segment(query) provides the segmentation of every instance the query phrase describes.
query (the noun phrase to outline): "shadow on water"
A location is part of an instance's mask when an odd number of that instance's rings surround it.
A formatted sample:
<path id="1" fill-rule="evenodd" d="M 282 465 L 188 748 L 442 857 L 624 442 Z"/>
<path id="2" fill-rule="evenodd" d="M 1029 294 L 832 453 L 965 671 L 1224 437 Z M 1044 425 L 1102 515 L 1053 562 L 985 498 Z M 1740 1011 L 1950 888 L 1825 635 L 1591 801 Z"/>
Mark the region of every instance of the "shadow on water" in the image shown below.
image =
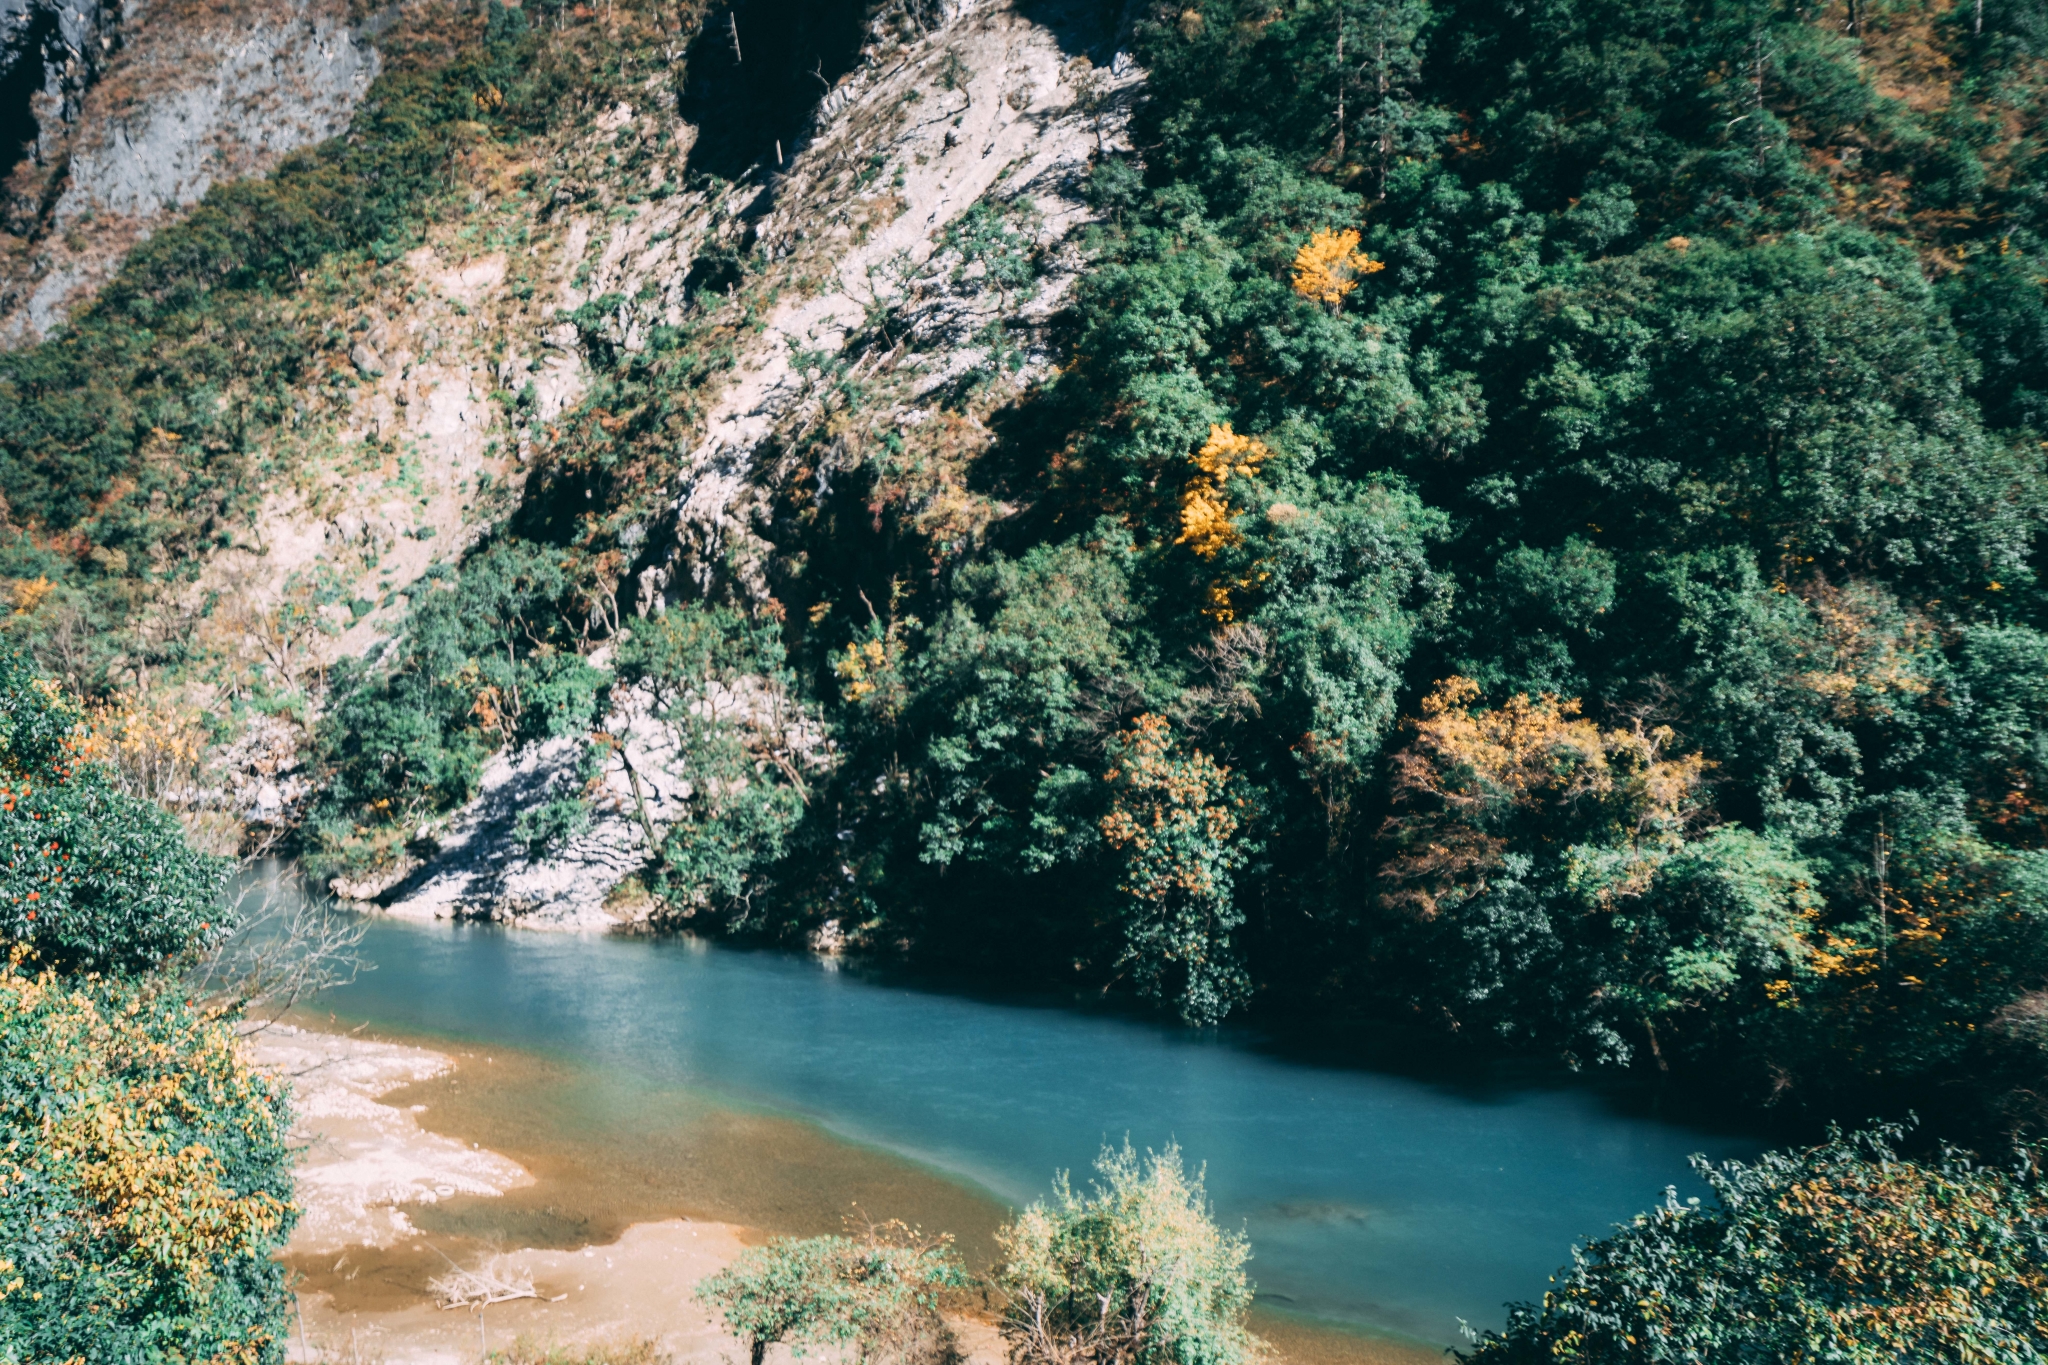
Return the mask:
<path id="1" fill-rule="evenodd" d="M 1818 1130 L 1807 1115 L 1757 1113 L 1753 1108 L 1730 1104 L 1726 1096 L 1702 1089 L 1679 1091 L 1646 1073 L 1604 1067 L 1576 1070 L 1544 1057 L 1507 1055 L 1464 1046 L 1423 1029 L 1364 1018 L 1346 1020 L 1269 1014 L 1255 1021 L 1195 1029 L 1165 1019 L 1141 1002 L 1085 990 L 1063 994 L 1024 984 L 966 978 L 958 973 L 899 964 L 847 962 L 835 968 L 878 988 L 906 990 L 999 1008 L 1058 1013 L 1154 1032 L 1180 1044 L 1215 1047 L 1265 1057 L 1279 1064 L 1400 1078 L 1474 1105 L 1510 1103 L 1533 1094 L 1565 1094 L 1599 1103 L 1618 1117 L 1675 1124 L 1741 1145 L 1760 1137 L 1804 1141 Z M 786 950 L 719 944 L 720 951 L 785 956 Z"/>

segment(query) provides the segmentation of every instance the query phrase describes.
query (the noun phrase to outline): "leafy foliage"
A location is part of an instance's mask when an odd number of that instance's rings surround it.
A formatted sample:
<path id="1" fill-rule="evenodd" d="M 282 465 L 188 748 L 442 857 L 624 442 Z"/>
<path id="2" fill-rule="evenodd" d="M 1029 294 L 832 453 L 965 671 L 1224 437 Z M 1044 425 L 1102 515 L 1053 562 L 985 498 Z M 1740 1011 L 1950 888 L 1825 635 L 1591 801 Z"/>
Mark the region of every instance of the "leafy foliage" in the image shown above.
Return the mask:
<path id="1" fill-rule="evenodd" d="M 242 1059 L 229 1023 L 200 1014 L 160 981 L 84 984 L 26 968 L 19 948 L 0 974 L 0 1350 L 11 1358 L 45 1360 L 230 1360 L 271 1365 L 284 1359 L 283 1323 L 290 1301 L 283 1268 L 273 1260 L 297 1216 L 291 1200 L 285 1089 Z"/>
<path id="2" fill-rule="evenodd" d="M 7 961 L 0 969 L 0 1357 L 38 1360 L 283 1361 L 281 1324 L 289 1299 L 282 1270 L 272 1259 L 297 1217 L 290 1198 L 284 1087 L 243 1060 L 230 1020 L 199 1010 L 173 978 L 154 970 L 217 937 L 225 864 L 191 849 L 171 815 L 117 787 L 104 761 L 87 753 L 84 706 L 13 651 L 0 657 L 0 823 L 12 854 L 0 877 Z"/>
<path id="3" fill-rule="evenodd" d="M 1902 1160 L 1893 1149 L 1902 1132 L 1894 1126 L 1846 1135 L 1835 1129 L 1821 1146 L 1718 1167 L 1695 1157 L 1695 1167 L 1714 1192 L 1709 1206 L 1668 1193 L 1664 1205 L 1579 1250 L 1540 1304 L 1513 1308 L 1508 1326 L 1459 1358 L 1484 1363 L 1571 1360 L 1589 1363 L 1950 1360 L 2033 1362 L 2048 1357 L 2042 1310 L 2048 1303 L 2048 1212 L 2035 1155 L 2022 1151 L 2013 1170 L 1981 1165 L 1955 1150 L 1928 1161 Z"/>
<path id="4" fill-rule="evenodd" d="M 1150 77 L 1128 157 L 1100 157 L 1089 190 L 1101 213 L 1051 371 L 958 477 L 981 510 L 937 524 L 881 447 L 833 490 L 789 489 L 776 587 L 794 667 L 829 705 L 839 764 L 813 795 L 758 924 L 791 934 L 834 917 L 862 942 L 1145 994 L 1203 1020 L 1249 1001 L 1357 1015 L 1587 1062 L 1716 1073 L 1749 1091 L 1833 1105 L 1858 1088 L 1946 1103 L 2039 1063 L 2026 1027 L 2048 983 L 2048 931 L 2035 890 L 2048 699 L 2034 684 L 2048 621 L 2038 571 L 2043 504 L 2040 156 L 2020 111 L 2048 101 L 2038 25 L 2017 7 L 1973 15 L 1911 0 L 1825 11 L 1762 0 L 1712 6 L 1475 0 L 1210 0 L 1148 17 L 1134 40 Z M 1228 773 L 1228 822 L 1128 786 L 1139 718 L 1200 787 Z"/>
<path id="5" fill-rule="evenodd" d="M 696 1298 L 719 1311 L 730 1333 L 749 1342 L 753 1365 L 761 1365 L 768 1345 L 786 1341 L 801 1353 L 805 1347 L 857 1345 L 861 1359 L 917 1365 L 933 1357 L 946 1332 L 938 1316 L 939 1297 L 945 1290 L 965 1287 L 969 1281 L 947 1241 L 924 1242 L 902 1224 L 885 1224 L 857 1238 L 838 1236 L 777 1240 L 749 1251 L 696 1287 Z"/>
<path id="6" fill-rule="evenodd" d="M 1360 235 L 1356 230 L 1347 228 L 1341 231 L 1319 230 L 1297 251 L 1293 263 L 1292 288 L 1301 296 L 1335 308 L 1358 286 L 1359 277 L 1384 269 L 1384 263 L 1376 261 L 1358 250 Z"/>
<path id="7" fill-rule="evenodd" d="M 772 623 L 751 623 L 731 609 L 679 607 L 636 628 L 618 656 L 620 682 L 645 693 L 651 718 L 664 730 L 673 770 L 687 774 L 690 790 L 682 817 L 660 831 L 648 887 L 684 914 L 736 900 L 751 890 L 754 878 L 781 855 L 809 794 L 802 770 L 812 765 L 824 738 L 815 717 L 794 697 L 781 643 Z"/>
<path id="8" fill-rule="evenodd" d="M 1200 1174 L 1188 1175 L 1176 1146 L 1141 1157 L 1126 1143 L 1122 1149 L 1105 1148 L 1095 1166 L 1101 1179 L 1089 1194 L 1076 1195 L 1064 1173 L 1055 1181 L 1053 1202 L 1034 1204 L 997 1235 L 1005 1260 L 998 1278 L 1009 1299 L 1001 1326 L 1014 1360 L 1023 1365 L 1073 1365 L 1128 1361 L 1143 1365 L 1244 1365 L 1259 1358 L 1262 1344 L 1243 1326 L 1253 1293 L 1243 1267 L 1251 1252 L 1243 1237 L 1224 1233 L 1213 1223 Z"/>
<path id="9" fill-rule="evenodd" d="M 1198 749 L 1182 755 L 1165 718 L 1147 713 L 1108 746 L 1112 767 L 1104 777 L 1115 793 L 1100 828 L 1109 847 L 1123 855 L 1124 871 L 1117 887 L 1125 902 L 1126 963 L 1138 975 L 1142 990 L 1154 999 L 1173 999 L 1190 1022 L 1214 1022 L 1246 994 L 1247 985 L 1234 954 L 1230 933 L 1243 921 L 1232 897 L 1233 875 L 1244 864 L 1248 852 L 1239 834 L 1245 797 L 1232 791 L 1231 774 Z"/>
<path id="10" fill-rule="evenodd" d="M 510 539 L 483 550 L 455 572 L 425 579 L 411 603 L 400 640 L 376 662 L 346 661 L 332 673 L 330 704 L 319 729 L 319 756 L 327 780 L 314 825 L 324 866 L 340 868 L 374 855 L 380 843 L 470 799 L 486 759 L 507 741 L 586 733 L 607 677 L 587 663 L 578 647 L 587 640 L 587 610 L 576 611 L 584 584 L 564 567 L 560 554 L 530 543 Z M 543 843 L 575 824 L 573 812 L 557 812 L 530 833 Z"/>
<path id="11" fill-rule="evenodd" d="M 147 971 L 212 932 L 227 871 L 225 862 L 192 849 L 176 819 L 156 805 L 120 790 L 103 764 L 80 753 L 86 713 L 76 699 L 40 677 L 20 652 L 0 653 L 0 846 L 7 860 L 0 868 L 0 942 L 30 950 L 38 961 L 68 973 L 93 972 L 130 975 Z"/>

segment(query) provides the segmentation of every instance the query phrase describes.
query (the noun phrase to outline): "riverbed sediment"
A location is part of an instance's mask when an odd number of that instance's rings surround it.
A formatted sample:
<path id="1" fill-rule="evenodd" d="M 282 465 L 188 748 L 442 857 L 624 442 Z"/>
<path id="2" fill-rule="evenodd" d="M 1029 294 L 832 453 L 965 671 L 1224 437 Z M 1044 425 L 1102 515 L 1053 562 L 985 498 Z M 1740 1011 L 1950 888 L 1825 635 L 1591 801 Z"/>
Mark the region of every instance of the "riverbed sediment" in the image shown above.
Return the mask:
<path id="1" fill-rule="evenodd" d="M 289 1078 L 294 1100 L 294 1140 L 302 1149 L 295 1180 L 301 1219 L 283 1258 L 298 1273 L 299 1307 L 288 1358 L 295 1361 L 382 1361 L 389 1365 L 469 1365 L 494 1344 L 502 1349 L 518 1338 L 566 1345 L 648 1338 L 679 1361 L 744 1356 L 744 1351 L 689 1295 L 696 1282 L 729 1262 L 748 1244 L 744 1229 L 682 1217 L 635 1225 L 605 1244 L 570 1248 L 502 1247 L 481 1238 L 430 1234 L 415 1222 L 418 1213 L 455 1198 L 493 1198 L 536 1184 L 532 1174 L 505 1154 L 421 1126 L 424 1105 L 386 1102 L 395 1091 L 457 1071 L 457 1059 L 446 1052 L 276 1024 L 249 1036 L 245 1043 L 256 1062 Z M 509 1284 L 531 1285 L 535 1296 L 471 1310 L 438 1306 L 430 1281 L 454 1270 L 485 1270 Z"/>

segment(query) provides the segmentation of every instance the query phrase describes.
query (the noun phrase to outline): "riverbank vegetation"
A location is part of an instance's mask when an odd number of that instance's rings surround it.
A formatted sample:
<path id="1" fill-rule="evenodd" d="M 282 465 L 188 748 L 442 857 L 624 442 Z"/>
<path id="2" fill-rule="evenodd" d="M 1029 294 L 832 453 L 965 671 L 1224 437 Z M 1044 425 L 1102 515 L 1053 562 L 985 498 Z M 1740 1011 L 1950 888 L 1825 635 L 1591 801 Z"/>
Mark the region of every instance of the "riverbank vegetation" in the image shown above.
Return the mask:
<path id="1" fill-rule="evenodd" d="M 1576 1252 L 1541 1303 L 1511 1309 L 1509 1325 L 1460 1358 L 1483 1365 L 1573 1360 L 1595 1365 L 1658 1361 L 1916 1360 L 2033 1362 L 2048 1359 L 2048 1198 L 2044 1199 L 2037 1152 L 2019 1152 L 2009 1165 L 1984 1165 L 1954 1150 L 1920 1163 L 1899 1158 L 1897 1127 L 1845 1135 L 1837 1129 L 1818 1147 L 1718 1167 L 1696 1158 L 1696 1170 L 1713 1190 L 1710 1204 L 1668 1196 L 1665 1204 Z"/>
<path id="2" fill-rule="evenodd" d="M 220 935 L 225 864 L 190 850 L 174 819 L 153 805 L 120 794 L 82 748 L 83 707 L 15 655 L 0 658 L 0 824 L 9 855 L 0 891 L 0 1193 L 0 1358 L 27 1361 L 282 1361 L 289 1295 L 282 1266 L 271 1259 L 294 1223 L 284 1084 L 251 1068 L 237 1047 L 231 1015 L 194 998 L 173 968 Z"/>
<path id="3" fill-rule="evenodd" d="M 945 1237 L 928 1241 L 898 1222 L 860 1230 L 860 1235 L 781 1239 L 743 1253 L 734 1263 L 697 1285 L 694 1297 L 717 1311 L 731 1334 L 748 1345 L 752 1365 L 763 1365 L 769 1346 L 783 1343 L 799 1352 L 811 1349 L 850 1349 L 858 1359 L 900 1365 L 947 1365 L 958 1358 L 958 1349 L 939 1311 L 943 1293 L 966 1288 L 972 1282 Z"/>
<path id="4" fill-rule="evenodd" d="M 2047 364 L 2035 184 L 2047 21 L 2024 4 L 1674 5 L 1308 0 L 1276 10 L 1217 2 L 1140 15 L 1127 37 L 1152 73 L 1129 157 L 1103 156 L 1088 180 L 1101 219 L 1063 331 L 1059 372 L 994 420 L 997 439 L 944 485 L 981 510 L 939 517 L 886 432 L 836 422 L 834 482 L 798 479 L 781 496 L 767 602 L 712 582 L 734 636 L 773 626 L 798 688 L 829 726 L 835 764 L 774 822 L 720 848 L 720 878 L 674 888 L 695 923 L 798 939 L 831 920 L 849 945 L 954 969 L 1137 996 L 1193 1021 L 1299 1012 L 1589 1065 L 1708 1076 L 1759 1103 L 1967 1108 L 1971 1125 L 2032 1124 L 2048 937 L 2036 764 L 2048 721 L 2040 553 Z M 667 426 L 575 424 L 537 488 L 609 488 L 613 511 L 560 536 L 583 553 L 652 515 L 646 495 L 603 472 L 657 459 Z M 598 381 L 608 411 L 686 411 L 702 353 L 682 338 L 674 354 L 620 355 Z"/>
<path id="5" fill-rule="evenodd" d="M 1188 1173 L 1177 1146 L 1140 1155 L 1127 1143 L 1099 1154 L 1093 1188 L 1077 1195 L 1066 1172 L 1055 1178 L 1052 1201 L 1034 1203 L 996 1235 L 1003 1260 L 983 1288 L 993 1295 L 1011 1361 L 1026 1365 L 1256 1365 L 1266 1349 L 1245 1327 L 1253 1290 L 1244 1268 L 1251 1251 L 1245 1239 L 1217 1228 L 1200 1172 Z M 719 1312 L 729 1332 L 750 1345 L 753 1365 L 762 1365 L 767 1347 L 778 1342 L 804 1348 L 850 1347 L 860 1360 L 889 1365 L 948 1365 L 961 1355 L 939 1311 L 944 1293 L 974 1286 L 945 1238 L 926 1240 L 898 1224 L 863 1230 L 862 1235 L 785 1239 L 751 1250 L 697 1287 L 696 1296 Z"/>

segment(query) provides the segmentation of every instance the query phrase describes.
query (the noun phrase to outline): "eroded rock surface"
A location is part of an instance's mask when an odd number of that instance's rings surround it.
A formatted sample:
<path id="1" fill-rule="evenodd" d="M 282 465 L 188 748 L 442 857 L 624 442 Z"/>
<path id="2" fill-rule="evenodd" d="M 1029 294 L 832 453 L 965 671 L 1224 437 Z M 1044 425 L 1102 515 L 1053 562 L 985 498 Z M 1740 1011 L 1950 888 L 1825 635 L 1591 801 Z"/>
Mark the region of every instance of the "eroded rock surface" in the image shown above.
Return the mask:
<path id="1" fill-rule="evenodd" d="M 583 342 L 638 350 L 656 327 L 684 320 L 692 265 L 750 228 L 757 250 L 791 286 L 740 355 L 683 466 L 665 523 L 648 529 L 627 608 L 652 615 L 727 572 L 764 597 L 770 504 L 795 469 L 793 438 L 820 419 L 823 370 L 845 365 L 874 398 L 877 424 L 908 432 L 923 423 L 938 391 L 977 371 L 1000 372 L 989 406 L 1033 383 L 1051 362 L 1042 331 L 1084 266 L 1077 233 L 1092 217 L 1080 188 L 1091 159 L 1118 148 L 1142 76 L 1091 5 L 1020 7 L 994 0 L 951 7 L 938 27 L 907 42 L 880 37 L 821 103 L 811 138 L 767 184 L 741 183 L 714 200 L 694 191 L 656 203 L 599 235 L 579 217 L 565 241 L 560 306 L 564 315 L 600 298 L 613 303 Z M 623 745 L 589 778 L 581 739 L 557 739 L 496 757 L 477 798 L 397 881 L 338 889 L 373 895 L 400 916 L 488 918 L 545 928 L 602 928 L 634 916 L 611 895 L 685 809 L 691 777 L 657 723 L 630 708 L 605 723 Z M 543 855 L 518 837 L 519 814 L 588 783 L 589 829 Z M 975 210 L 1035 261 L 1029 279 L 994 281 L 956 229 Z M 658 103 L 644 111 L 622 103 L 594 122 L 606 139 L 640 121 L 674 116 Z M 950 490 L 936 487 L 927 499 L 938 516 L 959 514 Z M 948 433 L 961 449 L 987 443 L 985 427 Z M 800 476 L 830 481 L 831 458 Z"/>
<path id="2" fill-rule="evenodd" d="M 858 357 L 853 370 L 895 399 L 887 422 L 913 427 L 925 418 L 920 399 L 991 360 L 990 323 L 1026 337 L 1061 307 L 1083 263 L 1076 238 L 1093 213 L 1082 199 L 1082 177 L 1095 155 L 1125 148 L 1124 129 L 1143 74 L 1100 28 L 1100 10 L 1082 5 L 1021 8 L 1005 2 L 955 6 L 940 27 L 916 43 L 874 51 L 824 98 L 816 134 L 773 189 L 775 207 L 756 229 L 761 251 L 823 276 L 822 286 L 777 308 L 711 410 L 674 502 L 665 548 L 640 571 L 638 606 L 658 612 L 681 574 L 707 586 L 716 572 L 758 564 L 767 550 L 756 529 L 786 471 L 766 467 L 787 443 L 775 439 L 814 416 L 822 371 L 879 312 L 892 316 L 894 346 Z M 985 263 L 967 259 L 949 231 L 978 204 L 1038 257 L 1036 278 L 1009 289 L 987 279 Z M 1007 388 L 1018 390 L 1042 373 L 1050 356 L 1031 345 L 1010 370 Z M 871 185 L 846 199 L 845 185 Z"/>
<path id="3" fill-rule="evenodd" d="M 0 45 L 17 30 L 16 62 L 43 61 L 45 86 L 32 102 L 37 133 L 9 181 L 11 249 L 0 255 L 0 344 L 22 344 L 44 336 L 115 272 L 125 254 L 171 215 L 201 199 L 215 183 L 265 172 L 287 153 L 341 134 L 378 69 L 378 54 L 338 0 L 231 0 L 195 9 L 158 0 L 122 10 L 78 1 L 52 8 L 58 29 L 34 54 L 25 48 L 48 25 L 34 6 L 10 13 L 0 0 Z"/>
<path id="4" fill-rule="evenodd" d="M 427 859 L 378 896 L 392 914 L 413 919 L 468 918 L 511 920 L 534 928 L 605 929 L 633 919 L 638 906 L 610 904 L 615 887 L 644 864 L 649 854 L 648 831 L 663 829 L 677 817 L 690 791 L 676 761 L 673 737 L 651 719 L 619 717 L 612 722 L 621 747 L 606 760 L 594 785 L 583 776 L 588 750 L 581 736 L 564 737 L 498 754 L 485 768 L 478 798 L 458 816 Z M 536 854 L 518 826 L 522 813 L 581 791 L 589 808 L 588 827 L 545 856 Z"/>

